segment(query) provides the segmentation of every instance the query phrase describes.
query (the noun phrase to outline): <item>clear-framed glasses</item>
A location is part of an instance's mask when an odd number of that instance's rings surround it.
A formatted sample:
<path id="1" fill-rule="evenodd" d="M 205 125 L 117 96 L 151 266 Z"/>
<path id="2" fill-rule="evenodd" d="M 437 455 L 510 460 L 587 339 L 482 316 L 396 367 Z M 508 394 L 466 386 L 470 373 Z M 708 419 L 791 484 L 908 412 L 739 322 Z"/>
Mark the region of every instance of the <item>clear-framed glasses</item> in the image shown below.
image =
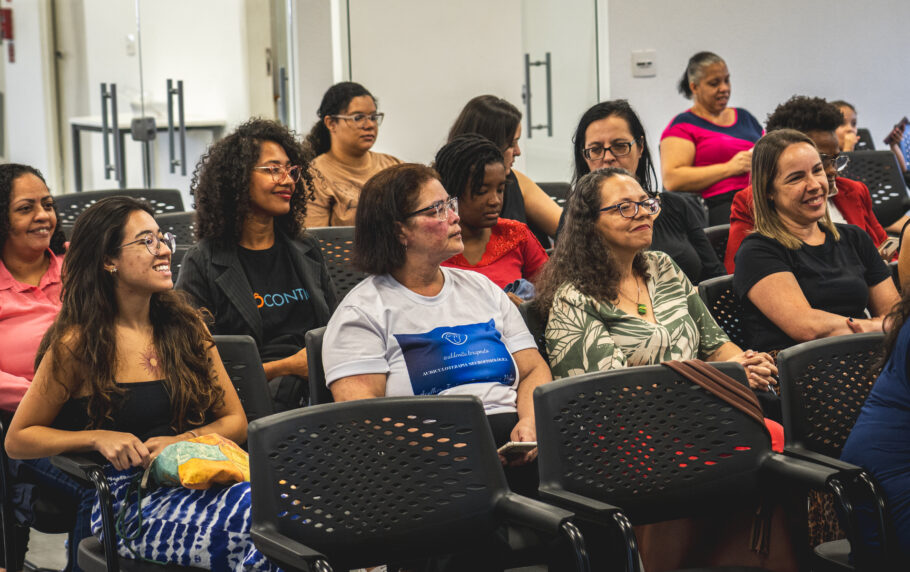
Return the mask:
<path id="1" fill-rule="evenodd" d="M 162 243 L 167 246 L 172 254 L 175 250 L 176 246 L 176 235 L 169 232 L 157 235 L 150 233 L 146 234 L 141 238 L 121 245 L 117 248 L 121 249 L 132 244 L 144 243 L 149 253 L 154 256 L 158 256 L 160 252 L 160 248 Z"/>
<path id="2" fill-rule="evenodd" d="M 832 164 L 837 172 L 841 172 L 846 167 L 849 162 L 849 158 L 847 155 L 839 153 L 832 156 L 820 152 L 820 157 L 824 167 L 827 168 Z"/>
<path id="3" fill-rule="evenodd" d="M 600 209 L 601 212 L 607 212 L 616 209 L 620 212 L 618 213 L 625 218 L 633 218 L 637 216 L 640 208 L 644 208 L 645 212 L 651 215 L 657 214 L 661 208 L 661 203 L 659 197 L 652 197 L 638 202 L 630 201 L 625 201 L 618 204 Z"/>
<path id="4" fill-rule="evenodd" d="M 351 115 L 332 115 L 331 117 L 338 119 L 343 119 L 349 122 L 351 122 L 358 127 L 364 126 L 368 120 L 376 123 L 377 127 L 380 126 L 384 118 L 384 112 L 375 112 L 377 113 L 369 114 L 359 113 Z"/>
<path id="5" fill-rule="evenodd" d="M 628 155 L 631 151 L 634 142 L 614 142 L 611 146 L 605 147 L 598 145 L 583 149 L 583 154 L 585 158 L 592 161 L 602 159 L 607 151 L 611 152 L 614 157 L 622 157 Z"/>
<path id="6" fill-rule="evenodd" d="M 258 170 L 269 174 L 274 182 L 277 183 L 281 182 L 287 176 L 295 183 L 299 181 L 302 175 L 302 167 L 297 165 L 290 166 L 270 165 L 253 167 L 254 170 Z"/>
<path id="7" fill-rule="evenodd" d="M 448 216 L 448 211 L 450 210 L 456 214 L 458 214 L 458 199 L 455 197 L 449 197 L 448 199 L 435 202 L 427 207 L 415 211 L 405 215 L 405 218 L 409 218 L 424 213 L 429 213 L 434 210 L 436 218 L 440 220 L 447 220 Z"/>

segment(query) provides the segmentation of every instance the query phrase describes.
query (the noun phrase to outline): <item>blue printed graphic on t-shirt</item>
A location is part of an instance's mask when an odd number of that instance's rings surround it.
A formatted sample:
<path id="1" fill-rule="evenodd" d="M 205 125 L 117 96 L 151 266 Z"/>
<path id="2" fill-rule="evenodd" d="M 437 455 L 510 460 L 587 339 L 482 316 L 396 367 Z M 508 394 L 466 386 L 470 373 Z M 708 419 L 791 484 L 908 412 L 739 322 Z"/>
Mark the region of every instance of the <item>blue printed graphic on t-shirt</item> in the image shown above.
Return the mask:
<path id="1" fill-rule="evenodd" d="M 489 322 L 457 326 L 436 328 L 426 333 L 414 334 L 395 334 L 407 366 L 414 395 L 433 395 L 455 386 L 472 383 L 493 382 L 511 386 L 516 380 L 514 366 L 510 355 L 493 320 Z"/>

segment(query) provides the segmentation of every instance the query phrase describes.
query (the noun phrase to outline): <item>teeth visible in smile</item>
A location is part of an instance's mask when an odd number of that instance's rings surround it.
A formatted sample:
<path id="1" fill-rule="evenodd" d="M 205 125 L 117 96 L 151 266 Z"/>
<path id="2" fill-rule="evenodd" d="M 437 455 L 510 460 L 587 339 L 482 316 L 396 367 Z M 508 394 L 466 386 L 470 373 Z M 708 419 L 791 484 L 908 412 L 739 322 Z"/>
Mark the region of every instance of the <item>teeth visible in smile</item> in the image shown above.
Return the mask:
<path id="1" fill-rule="evenodd" d="M 152 268 L 156 271 L 162 272 L 169 271 L 170 271 L 170 266 L 167 264 L 163 264 L 161 265 L 157 265 Z"/>
<path id="2" fill-rule="evenodd" d="M 47 228 L 43 228 L 39 229 L 36 229 L 30 232 L 43 235 L 45 234 L 49 234 L 51 229 Z"/>

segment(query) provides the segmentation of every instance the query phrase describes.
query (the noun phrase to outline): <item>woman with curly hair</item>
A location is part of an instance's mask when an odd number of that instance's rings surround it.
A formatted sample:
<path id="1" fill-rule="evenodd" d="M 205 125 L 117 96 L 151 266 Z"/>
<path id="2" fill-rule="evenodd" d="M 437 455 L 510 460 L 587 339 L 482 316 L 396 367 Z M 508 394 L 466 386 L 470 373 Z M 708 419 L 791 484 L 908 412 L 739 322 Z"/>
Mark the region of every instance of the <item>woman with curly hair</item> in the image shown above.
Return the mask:
<path id="1" fill-rule="evenodd" d="M 319 120 L 315 123 L 305 140 L 316 156 L 311 165 L 314 182 L 314 195 L 307 212 L 306 223 L 307 227 L 340 226 L 353 226 L 356 210 L 364 183 L 376 173 L 401 161 L 390 155 L 370 151 L 375 143 L 384 114 L 377 111 L 377 101 L 367 89 L 355 82 L 341 82 L 330 87 L 324 95 L 317 113 Z"/>
<path id="2" fill-rule="evenodd" d="M 147 203 L 127 197 L 110 197 L 91 206 L 78 218 L 63 267 L 62 309 L 43 340 L 36 374 L 14 417 L 5 442 L 9 457 L 25 460 L 41 478 L 41 484 L 72 497 L 77 507 L 76 523 L 69 547 L 70 564 L 75 565 L 79 542 L 90 533 L 89 518 L 94 495 L 52 466 L 46 457 L 71 452 L 99 452 L 118 471 L 147 466 L 167 445 L 213 432 L 240 443 L 246 439 L 246 420 L 239 400 L 201 316 L 173 288 L 169 263 L 175 239 L 169 234 L 162 234 Z M 209 492 L 164 487 L 145 499 L 147 511 L 177 499 L 194 502 L 194 510 L 206 510 L 200 498 Z M 183 565 L 193 561 L 187 550 L 170 551 Z M 225 524 L 249 539 L 247 522 Z M 114 493 L 120 495 L 130 479 L 114 477 Z M 196 547 L 215 546 L 215 540 L 200 534 Z M 229 555 L 208 554 L 214 564 Z M 141 543 L 152 549 L 156 540 L 144 538 Z M 163 535 L 159 542 L 170 543 L 175 540 Z M 189 511 L 187 518 L 198 518 L 199 512 Z M 125 547 L 121 555 L 131 557 Z M 234 490 L 228 498 L 239 497 Z"/>
<path id="3" fill-rule="evenodd" d="M 308 368 L 304 337 L 306 332 L 325 325 L 336 304 L 335 292 L 316 239 L 304 236 L 302 223 L 307 211 L 307 197 L 313 192 L 307 154 L 292 132 L 277 122 L 255 119 L 240 126 L 231 134 L 213 144 L 197 165 L 192 184 L 197 210 L 196 234 L 199 242 L 186 253 L 176 287 L 190 293 L 198 305 L 207 309 L 214 317 L 213 334 L 249 334 L 256 342 L 276 405 L 280 410 L 300 406 L 306 396 Z"/>

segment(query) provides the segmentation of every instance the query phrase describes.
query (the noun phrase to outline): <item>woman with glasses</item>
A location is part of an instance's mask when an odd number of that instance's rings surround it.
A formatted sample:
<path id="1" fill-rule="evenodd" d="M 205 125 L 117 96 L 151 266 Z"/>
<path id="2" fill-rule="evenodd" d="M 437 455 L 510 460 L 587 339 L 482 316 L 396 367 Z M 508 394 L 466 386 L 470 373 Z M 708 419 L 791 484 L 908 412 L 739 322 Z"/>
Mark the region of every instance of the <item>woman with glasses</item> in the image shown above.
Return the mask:
<path id="1" fill-rule="evenodd" d="M 692 107 L 674 118 L 663 132 L 660 147 L 663 184 L 669 191 L 699 194 L 704 199 L 709 211 L 708 225 L 728 224 L 733 193 L 749 185 L 751 149 L 763 132 L 760 124 L 746 109 L 727 107 L 731 92 L 730 75 L 724 59 L 712 52 L 699 52 L 690 58 L 678 88 L 680 93 L 693 101 Z"/>
<path id="2" fill-rule="evenodd" d="M 624 169 L 610 167 L 591 172 L 580 179 L 568 201 L 566 222 L 554 251 L 538 282 L 538 309 L 547 321 L 546 336 L 551 370 L 556 378 L 629 366 L 652 365 L 671 360 L 701 359 L 708 361 L 737 361 L 746 367 L 750 386 L 757 391 L 768 391 L 775 382 L 772 377 L 778 371 L 768 355 L 740 349 L 733 344 L 713 319 L 691 283 L 666 253 L 649 250 L 655 220 L 661 212 L 661 200 L 646 193 L 633 175 Z"/>
<path id="3" fill-rule="evenodd" d="M 842 120 L 841 113 L 836 107 L 823 99 L 803 96 L 795 96 L 781 104 L 768 117 L 766 129 L 769 133 L 783 128 L 794 129 L 803 133 L 811 139 L 820 154 L 829 190 L 827 197 L 828 212 L 832 222 L 855 225 L 867 233 L 877 247 L 886 247 L 887 234 L 875 216 L 869 190 L 863 183 L 839 176 L 848 163 L 848 158 L 839 147 L 836 131 Z M 736 254 L 745 238 L 753 231 L 754 221 L 753 186 L 749 186 L 735 194 L 731 210 L 729 235 L 724 263 L 729 273 L 734 273 Z M 881 254 L 888 260 L 894 254 L 892 250 Z"/>
<path id="4" fill-rule="evenodd" d="M 498 446 L 508 441 L 536 441 L 532 396 L 533 388 L 551 380 L 550 373 L 515 305 L 492 281 L 475 272 L 441 266 L 442 262 L 464 250 L 455 197 L 450 197 L 433 168 L 405 163 L 382 171 L 367 182 L 357 215 L 353 257 L 356 265 L 372 275 L 349 292 L 329 321 L 324 340 L 323 358 L 327 383 L 336 401 L 403 395 L 475 395 L 483 401 Z M 525 467 L 509 472 L 517 489 L 535 494 L 536 467 Z M 524 466 L 536 457 L 536 448 L 510 462 Z"/>
<path id="5" fill-rule="evenodd" d="M 438 151 L 434 166 L 439 174 L 441 183 L 459 202 L 459 216 L 464 251 L 443 262 L 443 266 L 467 269 L 482 273 L 507 292 L 512 300 L 518 304 L 534 295 L 532 280 L 546 261 L 547 255 L 537 239 L 524 223 L 500 217 L 506 180 L 502 153 L 490 140 L 476 133 L 456 137 Z"/>
<path id="6" fill-rule="evenodd" d="M 371 93 L 359 83 L 343 82 L 332 86 L 324 95 L 317 113 L 319 120 L 315 123 L 305 141 L 316 156 L 311 165 L 314 187 L 314 193 L 306 213 L 306 227 L 353 226 L 363 184 L 372 176 L 386 167 L 400 163 L 398 159 L 390 155 L 370 151 L 376 141 L 384 114 L 377 111 L 377 102 Z"/>
<path id="7" fill-rule="evenodd" d="M 5 442 L 9 457 L 25 460 L 42 477 L 41 484 L 72 498 L 76 506 L 75 528 L 69 544 L 69 563 L 79 570 L 76 557 L 80 541 L 90 534 L 90 521 L 95 494 L 55 468 L 46 457 L 66 453 L 96 452 L 112 464 L 108 471 L 115 500 L 121 503 L 131 480 L 167 446 L 202 435 L 217 434 L 239 443 L 245 442 L 247 425 L 243 410 L 201 315 L 173 291 L 170 264 L 175 238 L 162 234 L 147 203 L 128 197 L 110 197 L 90 206 L 77 220 L 64 263 L 61 311 L 42 342 L 36 374 L 12 421 Z M 143 497 L 144 536 L 135 540 L 142 557 L 188 565 L 206 561 L 213 570 L 237 567 L 245 552 L 254 550 L 249 535 L 249 484 L 203 491 L 165 486 Z M 237 518 L 227 518 L 219 512 L 224 505 L 235 507 Z M 120 556 L 135 559 L 121 538 Z"/>
<path id="8" fill-rule="evenodd" d="M 642 122 L 626 100 L 613 100 L 599 103 L 587 110 L 581 118 L 573 138 L 575 166 L 574 183 L 590 172 L 605 167 L 620 167 L 634 174 L 646 192 L 653 195 L 657 181 L 650 151 Z M 694 285 L 703 280 L 725 274 L 723 267 L 703 230 L 703 214 L 695 205 L 678 194 L 665 192 L 660 194 L 661 214 L 654 222 L 651 249 L 667 253 L 682 270 Z"/>
<path id="9" fill-rule="evenodd" d="M 189 292 L 197 305 L 205 308 L 214 316 L 213 333 L 250 335 L 256 341 L 276 407 L 281 410 L 300 406 L 306 398 L 308 369 L 305 341 L 305 332 L 325 325 L 336 303 L 335 292 L 316 239 L 303 235 L 302 222 L 307 211 L 307 197 L 312 188 L 305 150 L 286 127 L 272 121 L 254 119 L 240 126 L 230 135 L 214 143 L 196 167 L 192 185 L 197 210 L 196 233 L 199 240 L 185 255 L 176 287 Z"/>
<path id="10" fill-rule="evenodd" d="M 744 304 L 744 331 L 754 347 L 767 351 L 779 350 L 809 340 L 864 331 L 882 331 L 882 319 L 899 300 L 890 272 L 867 234 L 854 225 L 834 223 L 826 200 L 831 189 L 825 163 L 813 139 L 800 131 L 779 128 L 765 136 L 755 146 L 752 169 L 755 232 L 746 237 L 736 255 L 736 267 L 733 283 L 734 291 Z M 867 307 L 874 318 L 865 319 Z"/>

